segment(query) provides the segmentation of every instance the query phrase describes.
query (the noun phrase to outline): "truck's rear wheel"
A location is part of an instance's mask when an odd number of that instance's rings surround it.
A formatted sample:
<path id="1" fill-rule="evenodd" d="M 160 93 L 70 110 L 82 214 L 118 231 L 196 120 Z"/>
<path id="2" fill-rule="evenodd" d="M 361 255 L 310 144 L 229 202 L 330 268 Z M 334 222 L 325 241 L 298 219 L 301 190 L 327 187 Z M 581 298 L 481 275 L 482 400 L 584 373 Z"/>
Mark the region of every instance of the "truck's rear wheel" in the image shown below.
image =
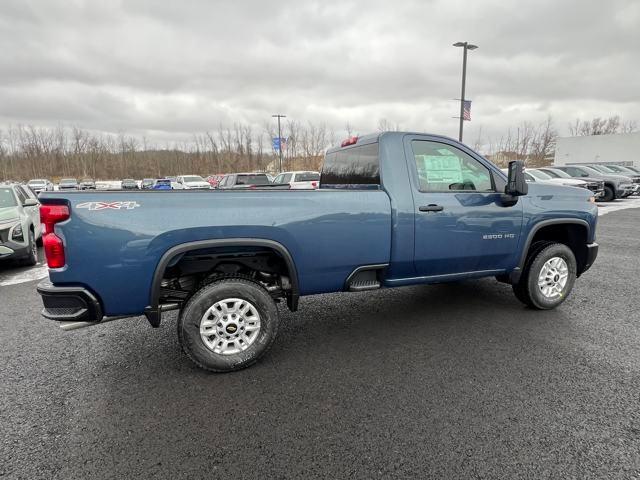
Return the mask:
<path id="1" fill-rule="evenodd" d="M 274 301 L 264 288 L 252 281 L 241 278 L 231 278 L 217 281 L 202 288 L 187 302 L 178 319 L 178 337 L 184 351 L 194 363 L 206 370 L 217 372 L 227 372 L 245 368 L 256 362 L 271 346 L 276 336 L 279 322 L 277 309 Z"/>
<path id="2" fill-rule="evenodd" d="M 538 242 L 531 247 L 520 281 L 512 287 L 518 299 L 530 307 L 538 309 L 552 309 L 558 306 L 568 297 L 575 283 L 577 267 L 575 257 L 570 248 L 563 244 L 550 242 Z"/>

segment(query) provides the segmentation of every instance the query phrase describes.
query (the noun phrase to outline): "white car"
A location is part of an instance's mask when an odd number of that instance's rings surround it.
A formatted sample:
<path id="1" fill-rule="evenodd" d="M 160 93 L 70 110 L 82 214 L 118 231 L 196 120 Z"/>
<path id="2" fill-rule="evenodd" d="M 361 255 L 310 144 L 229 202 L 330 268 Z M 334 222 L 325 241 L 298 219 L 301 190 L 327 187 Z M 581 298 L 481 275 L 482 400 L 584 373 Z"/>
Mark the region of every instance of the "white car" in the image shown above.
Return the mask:
<path id="1" fill-rule="evenodd" d="M 32 179 L 26 184 L 37 194 L 43 191 L 54 191 L 54 187 L 53 183 L 46 179 Z"/>
<path id="2" fill-rule="evenodd" d="M 578 179 L 572 178 L 556 178 L 543 171 L 536 169 L 526 169 L 525 173 L 527 173 L 535 178 L 537 182 L 548 183 L 552 183 L 560 185 L 576 187 L 583 188 L 587 188 L 587 182 Z"/>
<path id="3" fill-rule="evenodd" d="M 0 259 L 17 259 L 27 265 L 34 265 L 38 262 L 37 243 L 42 236 L 38 199 L 31 189 L 17 184 L 0 186 Z"/>
<path id="4" fill-rule="evenodd" d="M 200 176 L 196 175 L 183 175 L 177 177 L 177 183 L 181 185 L 183 189 L 210 189 L 211 185 Z"/>
<path id="5" fill-rule="evenodd" d="M 289 184 L 291 189 L 316 189 L 319 187 L 320 179 L 320 173 L 313 171 L 291 171 L 289 172 L 282 172 L 273 181 L 274 184 Z"/>

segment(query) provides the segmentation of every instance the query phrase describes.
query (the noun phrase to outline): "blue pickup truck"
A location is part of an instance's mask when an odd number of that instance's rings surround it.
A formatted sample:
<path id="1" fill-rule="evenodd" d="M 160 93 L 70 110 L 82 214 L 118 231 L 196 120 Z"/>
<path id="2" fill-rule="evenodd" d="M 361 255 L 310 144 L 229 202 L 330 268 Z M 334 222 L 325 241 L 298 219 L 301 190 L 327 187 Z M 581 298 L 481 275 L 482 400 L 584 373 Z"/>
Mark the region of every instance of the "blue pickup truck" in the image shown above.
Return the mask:
<path id="1" fill-rule="evenodd" d="M 511 162 L 508 175 L 465 145 L 446 137 L 416 133 L 390 132 L 349 139 L 326 152 L 319 190 L 283 190 L 279 189 L 188 191 L 43 192 L 41 211 L 49 278 L 37 285 L 44 304 L 43 315 L 69 330 L 124 317 L 145 315 L 152 327 L 159 327 L 163 311 L 179 310 L 177 333 L 184 351 L 199 367 L 218 372 L 237 370 L 256 362 L 271 347 L 278 329 L 278 302 L 295 312 L 300 296 L 342 291 L 349 292 L 486 277 L 512 284 L 517 299 L 534 309 L 553 309 L 568 297 L 576 279 L 593 264 L 599 247 L 595 242 L 597 210 L 591 191 L 579 188 L 525 183 L 521 162 Z"/>

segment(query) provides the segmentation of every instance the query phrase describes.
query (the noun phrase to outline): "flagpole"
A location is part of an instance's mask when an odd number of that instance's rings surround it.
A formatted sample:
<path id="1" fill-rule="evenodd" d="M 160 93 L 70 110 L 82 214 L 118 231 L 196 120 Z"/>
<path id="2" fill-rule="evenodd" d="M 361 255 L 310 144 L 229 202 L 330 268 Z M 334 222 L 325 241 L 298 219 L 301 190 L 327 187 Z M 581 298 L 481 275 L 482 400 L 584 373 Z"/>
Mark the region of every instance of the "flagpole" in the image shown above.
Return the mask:
<path id="1" fill-rule="evenodd" d="M 467 54 L 467 50 L 473 50 L 479 47 L 475 45 L 470 44 L 467 42 L 456 42 L 453 46 L 459 47 L 463 47 L 463 59 L 462 78 L 462 82 L 460 104 L 459 131 L 459 141 L 462 142 L 463 138 L 464 107 L 465 99 L 466 74 Z"/>
<path id="2" fill-rule="evenodd" d="M 278 139 L 279 161 L 279 173 L 281 173 L 283 169 L 283 160 L 282 147 L 281 124 L 281 118 L 286 118 L 286 116 L 281 114 L 274 114 L 276 115 L 272 115 L 272 117 L 277 118 L 278 124 Z"/>

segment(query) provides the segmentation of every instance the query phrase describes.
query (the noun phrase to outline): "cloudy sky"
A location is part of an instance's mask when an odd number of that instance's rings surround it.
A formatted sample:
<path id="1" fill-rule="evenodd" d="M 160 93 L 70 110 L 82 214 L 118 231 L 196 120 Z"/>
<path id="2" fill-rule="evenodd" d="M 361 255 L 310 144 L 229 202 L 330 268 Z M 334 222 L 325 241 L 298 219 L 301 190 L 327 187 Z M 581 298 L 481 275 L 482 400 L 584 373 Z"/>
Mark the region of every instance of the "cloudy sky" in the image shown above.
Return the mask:
<path id="1" fill-rule="evenodd" d="M 285 113 L 291 120 L 324 122 L 341 136 L 347 122 L 359 133 L 374 131 L 381 118 L 407 129 L 457 136 L 456 101 L 460 94 L 461 49 L 451 46 L 456 41 L 471 41 L 481 48 L 469 53 L 467 98 L 473 99 L 472 122 L 466 123 L 465 140 L 473 144 L 481 127 L 484 138 L 496 135 L 524 120 L 539 122 L 551 114 L 562 134 L 572 119 L 619 114 L 625 120 L 640 120 L 640 0 L 564 0 L 508 1 L 411 0 L 346 2 L 289 0 L 214 1 L 200 0 L 160 1 L 3 0 L 0 9 L 0 124 L 75 125 L 94 130 L 142 135 L 160 141 L 176 140 L 239 121 L 261 129 L 273 113 Z"/>

